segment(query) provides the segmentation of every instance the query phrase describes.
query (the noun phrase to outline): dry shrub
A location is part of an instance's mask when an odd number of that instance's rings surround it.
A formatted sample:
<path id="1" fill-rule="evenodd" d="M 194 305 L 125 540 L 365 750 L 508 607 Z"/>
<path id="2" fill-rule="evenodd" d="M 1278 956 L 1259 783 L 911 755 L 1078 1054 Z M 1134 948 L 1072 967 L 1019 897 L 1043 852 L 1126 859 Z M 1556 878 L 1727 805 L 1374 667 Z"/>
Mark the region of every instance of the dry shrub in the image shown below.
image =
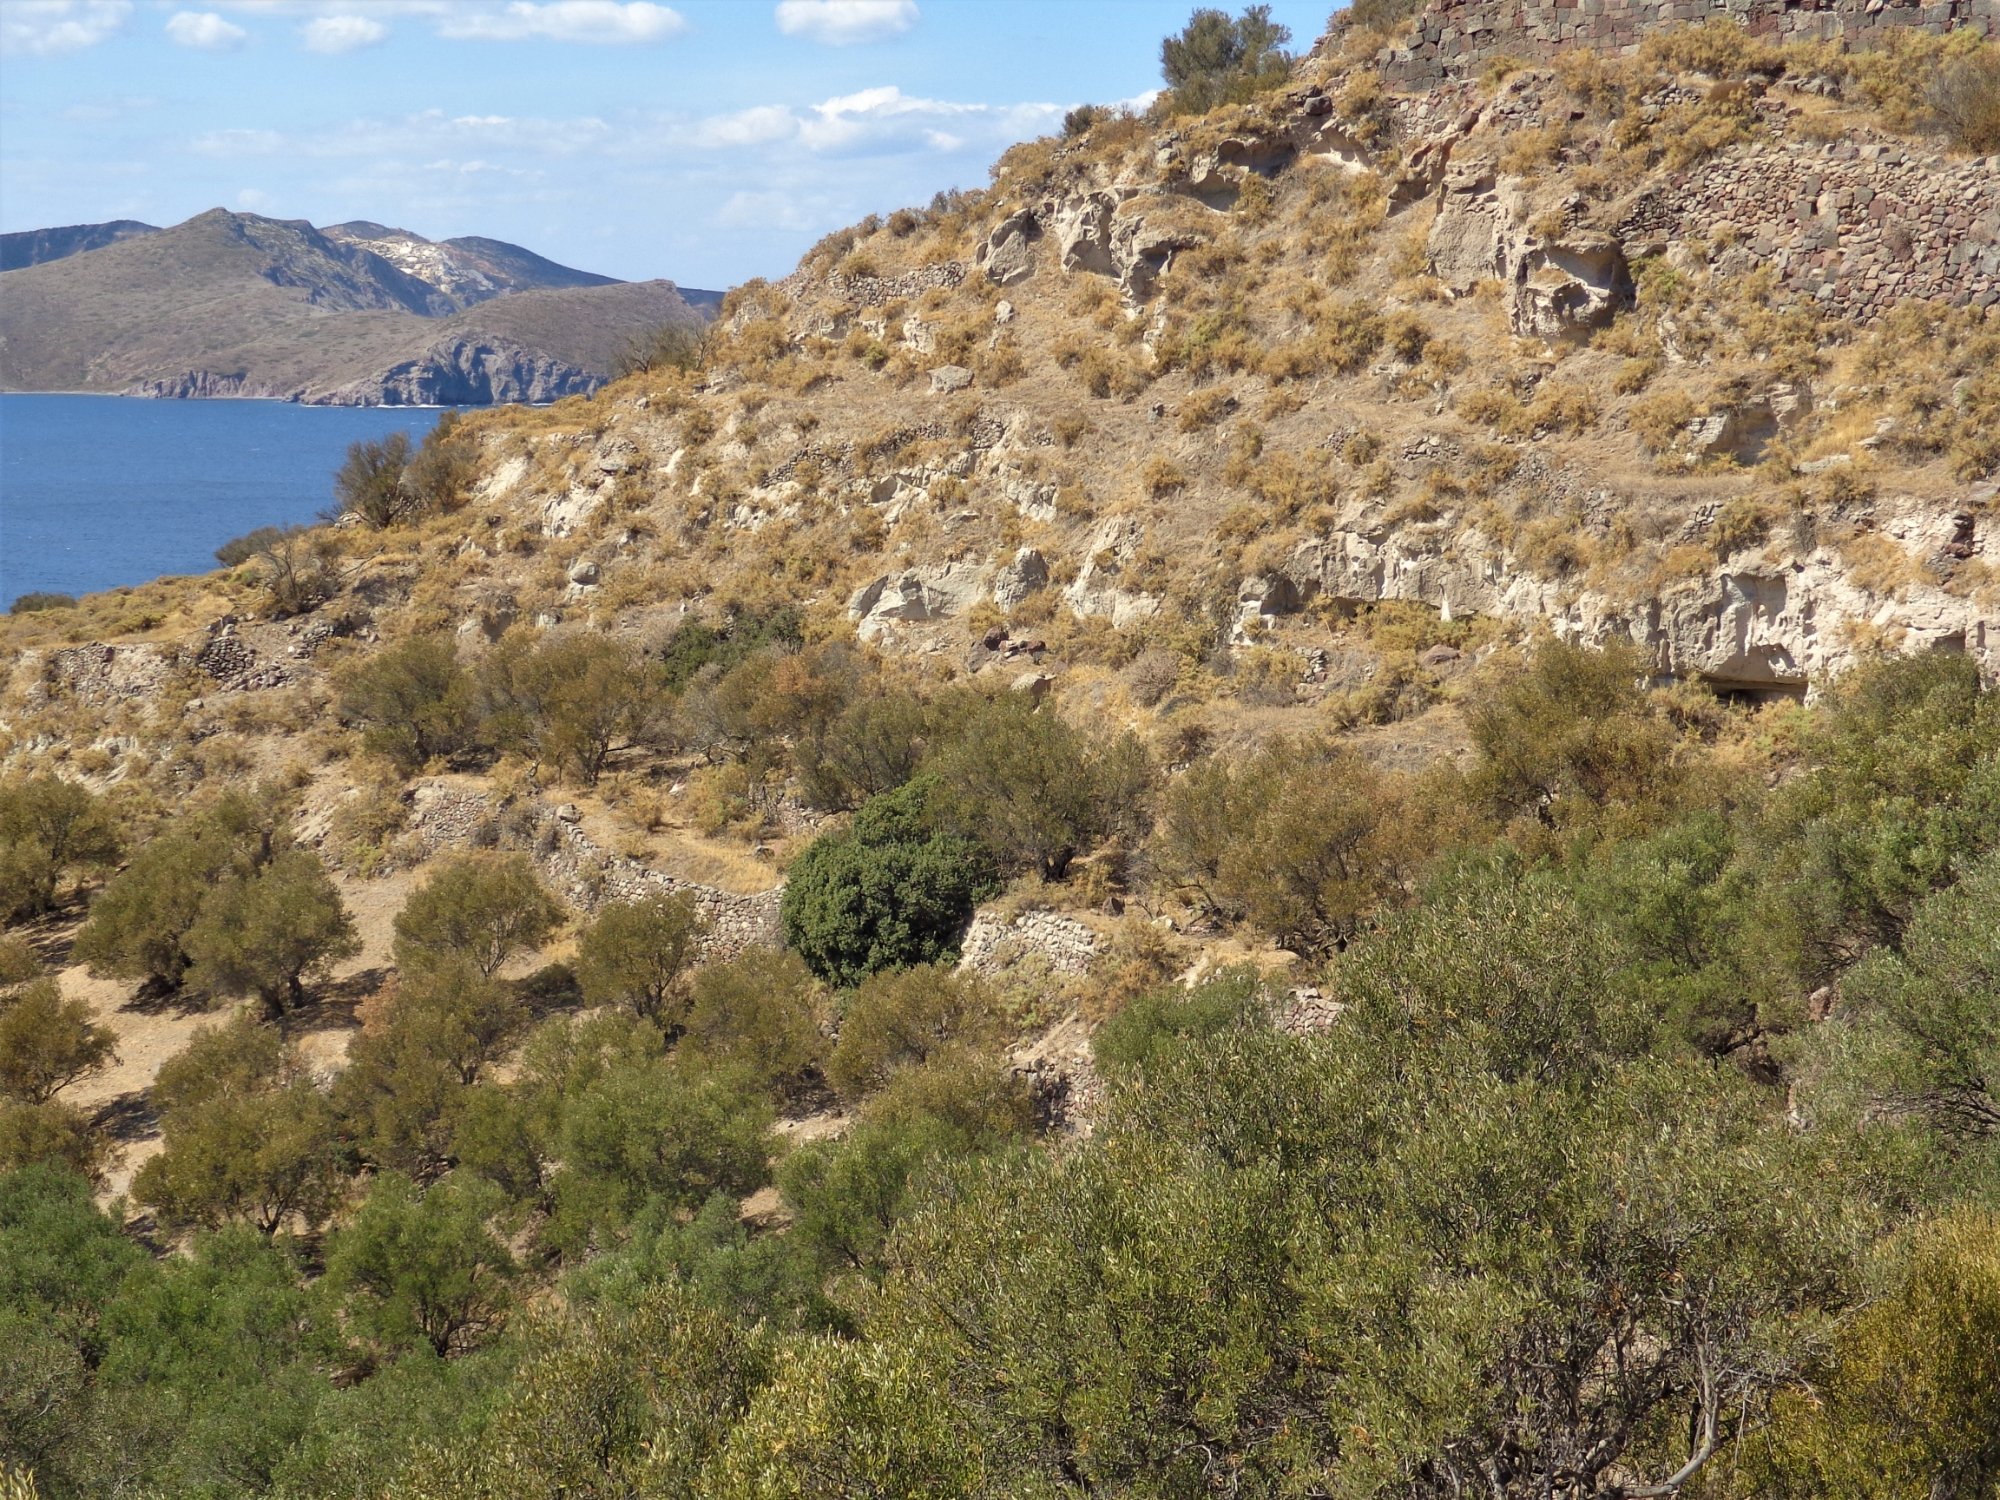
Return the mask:
<path id="1" fill-rule="evenodd" d="M 1626 414 L 1628 426 L 1648 452 L 1657 455 L 1672 448 L 1698 414 L 1695 401 L 1684 391 L 1666 391 L 1635 401 Z"/>
<path id="2" fill-rule="evenodd" d="M 1159 499 L 1184 489 L 1187 483 L 1187 476 L 1176 464 L 1163 455 L 1155 454 L 1148 458 L 1141 471 L 1140 480 L 1144 492 L 1151 498 Z"/>
<path id="3" fill-rule="evenodd" d="M 1897 596 L 1906 585 L 1920 578 L 1912 557 L 1894 540 L 1879 533 L 1870 531 L 1858 533 L 1840 544 L 1838 550 L 1847 566 L 1849 582 L 1865 591 L 1880 595 Z"/>
<path id="4" fill-rule="evenodd" d="M 1192 433 L 1212 424 L 1236 407 L 1236 399 L 1228 390 L 1217 387 L 1197 392 L 1181 403 L 1176 415 L 1176 426 L 1181 433 Z"/>
<path id="5" fill-rule="evenodd" d="M 1941 66 L 1924 91 L 1925 110 L 1935 126 L 1956 148 L 1975 154 L 2000 154 L 2000 47 L 1989 45 L 1969 55 L 1952 59 Z"/>
<path id="6" fill-rule="evenodd" d="M 1726 503 L 1713 521 L 1709 535 L 1716 557 L 1721 559 L 1766 540 L 1780 512 L 1770 502 L 1751 496 L 1738 496 Z"/>

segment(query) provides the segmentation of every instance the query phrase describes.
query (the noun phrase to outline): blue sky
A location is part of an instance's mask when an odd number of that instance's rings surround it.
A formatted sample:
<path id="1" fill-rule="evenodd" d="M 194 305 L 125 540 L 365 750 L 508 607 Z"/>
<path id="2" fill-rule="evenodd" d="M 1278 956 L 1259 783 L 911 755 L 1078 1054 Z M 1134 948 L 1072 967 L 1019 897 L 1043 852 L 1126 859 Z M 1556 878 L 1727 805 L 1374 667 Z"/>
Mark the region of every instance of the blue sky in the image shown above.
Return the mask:
<path id="1" fill-rule="evenodd" d="M 983 186 L 990 163 L 1008 143 L 1054 130 L 1071 104 L 1134 99 L 1156 86 L 1158 40 L 1187 22 L 1189 0 L 610 0 L 0 0 L 0 230 L 128 218 L 169 225 L 215 205 L 324 224 L 365 217 L 437 238 L 474 233 L 513 241 L 572 265 L 627 278 L 665 276 L 705 288 L 785 273 L 815 238 L 871 212 L 924 201 L 941 188 Z M 1301 50 L 1322 30 L 1331 0 L 1274 0 Z"/>

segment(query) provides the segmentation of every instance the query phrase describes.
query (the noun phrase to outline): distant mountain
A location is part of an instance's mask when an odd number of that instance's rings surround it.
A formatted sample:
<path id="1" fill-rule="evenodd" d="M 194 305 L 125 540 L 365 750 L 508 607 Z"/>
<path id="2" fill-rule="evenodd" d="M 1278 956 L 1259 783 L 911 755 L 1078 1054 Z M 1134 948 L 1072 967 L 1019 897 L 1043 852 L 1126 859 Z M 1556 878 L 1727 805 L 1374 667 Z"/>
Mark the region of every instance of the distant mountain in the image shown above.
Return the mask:
<path id="1" fill-rule="evenodd" d="M 329 239 L 373 254 L 457 299 L 462 307 L 520 291 L 615 285 L 618 279 L 565 267 L 518 246 L 487 238 L 469 237 L 433 242 L 410 232 L 364 221 L 329 226 L 324 232 Z"/>
<path id="2" fill-rule="evenodd" d="M 0 274 L 0 389 L 98 391 L 174 397 L 255 396 L 344 404 L 477 403 L 551 399 L 596 388 L 631 340 L 663 324 L 712 317 L 720 294 L 681 290 L 666 281 L 628 283 L 559 265 L 518 246 L 475 237 L 434 243 L 410 232 L 361 221 L 328 227 L 213 209 L 176 226 L 82 241 L 115 225 L 9 236 L 58 252 L 69 235 L 77 247 Z"/>
<path id="3" fill-rule="evenodd" d="M 159 228 L 138 221 L 120 220 L 106 223 L 69 226 L 0 234 L 0 273 L 57 260 L 85 251 L 96 249 L 134 236 L 157 233 Z"/>

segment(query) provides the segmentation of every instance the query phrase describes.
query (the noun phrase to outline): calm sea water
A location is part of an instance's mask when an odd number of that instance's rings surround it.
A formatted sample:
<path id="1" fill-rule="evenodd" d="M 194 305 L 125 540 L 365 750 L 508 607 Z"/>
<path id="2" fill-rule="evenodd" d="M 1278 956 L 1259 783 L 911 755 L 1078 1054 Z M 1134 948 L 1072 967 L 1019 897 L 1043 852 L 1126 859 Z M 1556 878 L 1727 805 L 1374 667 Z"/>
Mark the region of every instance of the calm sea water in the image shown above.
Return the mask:
<path id="1" fill-rule="evenodd" d="M 262 525 L 311 521 L 332 499 L 331 477 L 351 443 L 402 431 L 419 441 L 441 413 L 409 408 L 320 408 L 269 401 L 225 400 L 168 401 L 96 396 L 0 394 L 0 609 L 24 593 L 42 591 L 81 594 L 169 575 L 211 571 L 216 546 Z"/>

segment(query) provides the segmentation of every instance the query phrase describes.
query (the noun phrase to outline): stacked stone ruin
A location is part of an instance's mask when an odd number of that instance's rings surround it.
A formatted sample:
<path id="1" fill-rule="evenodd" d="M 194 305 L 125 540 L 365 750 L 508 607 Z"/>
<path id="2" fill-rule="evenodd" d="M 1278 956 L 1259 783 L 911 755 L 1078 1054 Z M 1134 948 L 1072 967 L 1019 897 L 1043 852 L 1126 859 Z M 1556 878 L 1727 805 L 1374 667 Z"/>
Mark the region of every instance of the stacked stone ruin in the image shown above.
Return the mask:
<path id="1" fill-rule="evenodd" d="M 1507 56 L 1530 62 L 1546 60 L 1567 49 L 1579 48 L 1615 55 L 1633 52 L 1649 33 L 1668 25 L 1723 19 L 1741 25 L 1751 34 L 1777 42 L 1836 42 L 1849 47 L 1866 47 L 1894 30 L 1910 28 L 1936 33 L 1970 26 L 1989 36 L 2000 36 L 2000 0 L 1748 0 L 1461 0 L 1435 0 L 1421 12 L 1412 39 L 1386 56 L 1382 72 L 1393 82 L 1409 87 L 1476 75 L 1490 58 Z"/>

